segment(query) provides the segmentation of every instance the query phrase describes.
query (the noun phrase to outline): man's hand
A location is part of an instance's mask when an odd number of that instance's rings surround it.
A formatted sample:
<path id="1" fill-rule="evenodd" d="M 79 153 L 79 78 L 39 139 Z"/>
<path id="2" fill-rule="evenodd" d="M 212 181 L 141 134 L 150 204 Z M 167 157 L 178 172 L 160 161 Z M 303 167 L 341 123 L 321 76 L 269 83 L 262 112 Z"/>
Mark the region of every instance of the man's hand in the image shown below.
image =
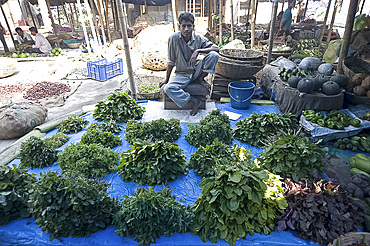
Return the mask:
<path id="1" fill-rule="evenodd" d="M 195 67 L 198 55 L 198 50 L 195 50 L 192 55 L 189 61 L 189 65 L 193 67 Z"/>
<path id="2" fill-rule="evenodd" d="M 164 81 L 160 82 L 159 87 L 160 88 L 169 82 L 168 81 L 166 78 Z"/>

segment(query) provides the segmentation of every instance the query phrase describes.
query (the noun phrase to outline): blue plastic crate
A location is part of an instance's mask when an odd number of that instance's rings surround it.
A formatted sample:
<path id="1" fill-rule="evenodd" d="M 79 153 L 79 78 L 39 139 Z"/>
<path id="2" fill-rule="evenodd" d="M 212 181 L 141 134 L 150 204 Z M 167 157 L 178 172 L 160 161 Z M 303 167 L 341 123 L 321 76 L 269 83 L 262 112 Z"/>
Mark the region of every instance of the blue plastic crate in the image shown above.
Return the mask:
<path id="1" fill-rule="evenodd" d="M 87 61 L 88 77 L 98 80 L 103 81 L 104 81 L 111 78 L 123 73 L 123 62 L 121 58 L 117 58 L 116 60 L 112 62 L 108 62 L 106 58 L 103 59 L 98 61 Z"/>

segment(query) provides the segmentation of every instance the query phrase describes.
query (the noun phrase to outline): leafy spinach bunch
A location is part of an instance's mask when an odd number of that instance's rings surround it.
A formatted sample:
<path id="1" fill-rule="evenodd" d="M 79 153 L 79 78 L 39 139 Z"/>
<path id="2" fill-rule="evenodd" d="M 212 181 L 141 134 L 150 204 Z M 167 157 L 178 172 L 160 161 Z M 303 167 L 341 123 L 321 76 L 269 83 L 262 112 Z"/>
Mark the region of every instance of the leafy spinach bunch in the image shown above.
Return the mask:
<path id="1" fill-rule="evenodd" d="M 216 243 L 218 238 L 223 239 L 231 245 L 235 245 L 235 241 L 246 237 L 248 233 L 252 234 L 262 232 L 269 235 L 275 228 L 275 219 L 279 211 L 287 208 L 287 203 L 284 197 L 279 177 L 262 169 L 255 167 L 251 161 L 235 165 L 232 163 L 218 166 L 215 176 L 208 178 L 204 178 L 200 184 L 201 188 L 201 193 L 192 208 L 194 213 L 192 229 L 193 233 L 199 236 L 203 242 L 206 242 L 208 237 L 211 242 Z"/>
<path id="2" fill-rule="evenodd" d="M 117 124 L 117 122 L 113 120 L 107 120 L 109 121 L 104 121 L 104 122 L 100 124 L 96 123 L 93 123 L 86 128 L 86 130 L 93 129 L 98 129 L 103 132 L 111 132 L 115 134 L 120 133 L 123 127 Z"/>
<path id="3" fill-rule="evenodd" d="M 163 140 L 152 143 L 138 140 L 133 143 L 130 150 L 122 153 L 121 163 L 118 168 L 120 176 L 127 182 L 133 181 L 140 185 L 146 184 L 150 185 L 161 184 L 166 184 L 173 181 L 181 174 L 185 174 L 188 172 L 187 165 L 187 159 L 177 144 L 164 142 Z"/>
<path id="4" fill-rule="evenodd" d="M 171 195 L 172 190 L 165 188 L 159 192 L 155 192 L 154 187 L 149 187 L 149 189 L 143 188 L 138 188 L 135 194 L 128 197 L 123 201 L 115 217 L 113 222 L 116 226 L 116 233 L 122 237 L 133 236 L 136 241 L 141 245 L 149 245 L 156 242 L 156 239 L 163 235 L 170 236 L 176 232 L 183 233 L 190 231 L 190 227 L 192 215 L 186 206 L 182 205 L 176 201 L 175 196 Z"/>
<path id="5" fill-rule="evenodd" d="M 136 103 L 135 99 L 131 98 L 127 93 L 122 93 L 118 91 L 113 91 L 115 92 L 111 92 L 107 99 L 97 102 L 93 115 L 94 119 L 99 121 L 106 120 L 113 120 L 120 123 L 124 122 L 128 122 L 128 120 L 133 119 L 138 120 L 136 119 L 141 119 L 145 111 L 146 110 Z"/>
<path id="6" fill-rule="evenodd" d="M 182 131 L 179 120 L 173 118 L 169 120 L 160 119 L 149 122 L 139 122 L 134 120 L 130 120 L 127 124 L 125 131 L 126 131 L 126 140 L 131 143 L 138 139 L 145 141 L 153 142 L 163 140 L 166 142 L 173 142 L 179 138 Z"/>
<path id="7" fill-rule="evenodd" d="M 41 173 L 39 180 L 33 185 L 33 193 L 30 195 L 29 204 L 30 211 L 35 219 L 36 224 L 41 227 L 45 233 L 50 233 L 50 240 L 62 237 L 86 237 L 93 233 L 103 229 L 112 224 L 114 214 L 116 213 L 118 204 L 116 200 L 109 197 L 107 191 L 109 184 L 104 181 L 99 181 L 76 176 L 67 176 L 53 172 Z"/>
<path id="8" fill-rule="evenodd" d="M 85 134 L 81 137 L 81 143 L 86 144 L 100 144 L 105 147 L 108 148 L 112 148 L 121 144 L 122 144 L 122 140 L 117 136 L 113 134 L 115 133 L 109 132 L 102 132 L 96 128 L 97 129 L 93 129 L 89 128 L 91 129 L 87 129 Z"/>
<path id="9" fill-rule="evenodd" d="M 285 135 L 274 142 L 270 143 L 265 147 L 257 160 L 259 161 L 261 166 L 268 170 L 285 178 L 290 178 L 296 182 L 300 181 L 302 179 L 310 179 L 314 178 L 314 170 L 315 170 L 320 172 L 322 165 L 322 159 L 324 155 L 324 150 L 314 143 L 310 143 L 308 138 L 303 135 Z"/>
<path id="10" fill-rule="evenodd" d="M 361 229 L 364 219 L 363 206 L 357 201 L 352 200 L 342 188 L 339 184 L 325 181 L 321 179 L 317 179 L 304 183 L 294 183 L 287 179 L 283 185 L 285 196 L 289 206 L 281 212 L 280 220 L 277 227 L 281 230 L 292 230 L 298 232 L 298 236 L 306 240 L 311 240 L 322 245 L 326 245 L 343 234 Z"/>
<path id="11" fill-rule="evenodd" d="M 208 115 L 200 121 L 200 125 L 188 125 L 189 129 L 187 135 L 185 135 L 185 139 L 192 145 L 196 147 L 205 146 L 212 143 L 216 139 L 226 144 L 230 145 L 233 140 L 232 133 L 228 116 L 225 114 L 221 114 L 220 109 L 214 110 Z"/>
<path id="12" fill-rule="evenodd" d="M 109 173 L 115 171 L 119 160 L 119 155 L 114 151 L 99 144 L 91 144 L 87 145 L 82 143 L 78 143 L 67 146 L 58 156 L 58 163 L 62 170 L 68 173 L 74 173 L 77 175 L 82 175 L 88 178 L 92 178 L 105 177 Z"/>
<path id="13" fill-rule="evenodd" d="M 200 176 L 205 177 L 214 176 L 215 172 L 215 168 L 224 163 L 238 163 L 245 160 L 249 160 L 253 157 L 250 151 L 247 152 L 245 148 L 236 146 L 232 147 L 223 143 L 217 139 L 210 145 L 206 145 L 206 147 L 200 146 L 196 152 L 197 153 L 192 154 L 189 164 L 189 168 L 194 169 L 194 172 Z"/>
<path id="14" fill-rule="evenodd" d="M 54 149 L 58 148 L 65 144 L 69 139 L 69 136 L 63 133 L 59 132 L 58 132 L 54 134 L 49 138 L 43 139 L 44 143 L 48 146 Z"/>
<path id="15" fill-rule="evenodd" d="M 21 165 L 25 167 L 36 168 L 42 168 L 47 166 L 51 166 L 57 159 L 57 152 L 54 148 L 50 147 L 42 140 L 33 136 L 21 144 L 20 153 L 19 155 L 21 160 Z"/>
<path id="16" fill-rule="evenodd" d="M 58 127 L 58 130 L 63 133 L 67 134 L 76 133 L 80 131 L 88 124 L 88 120 L 85 119 L 77 116 L 75 115 L 68 117 L 67 119 L 62 121 Z"/>
<path id="17" fill-rule="evenodd" d="M 293 114 L 289 113 L 285 113 L 281 115 L 277 113 L 266 113 L 268 114 L 251 113 L 250 117 L 244 120 L 242 120 L 236 123 L 236 128 L 233 129 L 233 134 L 234 138 L 242 142 L 245 142 L 252 146 L 264 147 L 263 141 L 265 141 L 272 135 L 274 135 L 281 131 L 294 131 L 297 127 L 297 120 Z"/>
<path id="18" fill-rule="evenodd" d="M 28 209 L 27 204 L 29 196 L 28 185 L 29 185 L 36 181 L 36 179 L 34 176 L 27 173 L 28 172 L 27 168 L 21 166 L 17 167 L 16 165 L 10 166 L 4 166 L 0 165 L 0 225 L 6 224 L 13 220 L 21 218 L 26 218 L 30 216 L 30 213 Z"/>

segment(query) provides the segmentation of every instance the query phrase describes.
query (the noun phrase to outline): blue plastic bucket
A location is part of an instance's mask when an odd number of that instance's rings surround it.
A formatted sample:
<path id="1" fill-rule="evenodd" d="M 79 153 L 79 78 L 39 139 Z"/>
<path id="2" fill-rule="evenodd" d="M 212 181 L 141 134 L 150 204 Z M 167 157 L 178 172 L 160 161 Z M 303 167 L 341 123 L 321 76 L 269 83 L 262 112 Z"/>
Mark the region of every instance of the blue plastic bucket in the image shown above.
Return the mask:
<path id="1" fill-rule="evenodd" d="M 232 108 L 239 109 L 248 109 L 250 105 L 252 96 L 254 95 L 255 84 L 245 81 L 233 81 L 235 82 L 230 82 L 229 85 L 228 89 L 229 89 L 230 100 Z"/>

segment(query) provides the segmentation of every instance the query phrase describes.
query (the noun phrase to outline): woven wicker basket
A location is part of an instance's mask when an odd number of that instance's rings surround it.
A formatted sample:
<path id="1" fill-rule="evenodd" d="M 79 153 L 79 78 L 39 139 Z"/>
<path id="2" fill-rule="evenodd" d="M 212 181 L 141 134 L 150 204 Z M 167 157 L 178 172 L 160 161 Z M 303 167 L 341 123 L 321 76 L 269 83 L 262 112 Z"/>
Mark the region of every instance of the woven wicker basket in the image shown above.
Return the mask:
<path id="1" fill-rule="evenodd" d="M 163 81 L 163 78 L 155 76 L 139 75 L 135 77 L 135 83 L 138 89 L 140 90 L 141 86 L 144 85 L 159 85 L 159 83 Z M 160 92 L 148 93 L 141 93 L 139 90 L 136 97 L 140 100 L 156 100 L 161 98 L 162 96 Z"/>
<path id="2" fill-rule="evenodd" d="M 356 63 L 361 65 L 359 66 L 366 70 L 370 72 L 370 64 L 356 57 L 347 57 L 343 59 L 342 67 L 344 73 L 347 77 L 352 78 L 356 73 L 351 70 L 349 64 L 353 64 Z"/>
<path id="3" fill-rule="evenodd" d="M 157 71 L 166 70 L 167 68 L 167 54 L 163 54 L 158 51 L 153 51 L 155 52 L 150 51 L 148 52 L 143 53 L 141 59 L 144 66 L 149 69 Z"/>
<path id="4" fill-rule="evenodd" d="M 68 48 L 72 49 L 76 49 L 79 48 L 82 42 L 78 42 L 76 43 L 69 43 L 65 44 L 69 47 Z"/>
<path id="5" fill-rule="evenodd" d="M 333 241 L 332 243 L 328 244 L 328 246 L 346 246 L 350 245 L 354 243 L 358 243 L 368 245 L 370 245 L 370 233 L 364 232 L 351 232 L 341 236 Z"/>
<path id="6" fill-rule="evenodd" d="M 262 60 L 263 58 L 263 53 L 259 51 L 255 50 L 247 49 L 249 50 L 231 49 L 221 49 L 220 51 L 220 55 L 231 59 L 247 61 Z"/>
<path id="7" fill-rule="evenodd" d="M 9 58 L 0 58 L 0 78 L 8 77 L 9 76 L 13 75 L 16 71 L 15 61 L 13 61 Z"/>
<path id="8" fill-rule="evenodd" d="M 221 60 L 219 60 L 216 65 L 216 74 L 232 79 L 239 79 L 252 78 L 254 74 L 255 74 L 263 68 L 263 65 L 255 66 L 253 66 L 249 64 L 242 64 L 234 62 L 228 62 Z"/>

